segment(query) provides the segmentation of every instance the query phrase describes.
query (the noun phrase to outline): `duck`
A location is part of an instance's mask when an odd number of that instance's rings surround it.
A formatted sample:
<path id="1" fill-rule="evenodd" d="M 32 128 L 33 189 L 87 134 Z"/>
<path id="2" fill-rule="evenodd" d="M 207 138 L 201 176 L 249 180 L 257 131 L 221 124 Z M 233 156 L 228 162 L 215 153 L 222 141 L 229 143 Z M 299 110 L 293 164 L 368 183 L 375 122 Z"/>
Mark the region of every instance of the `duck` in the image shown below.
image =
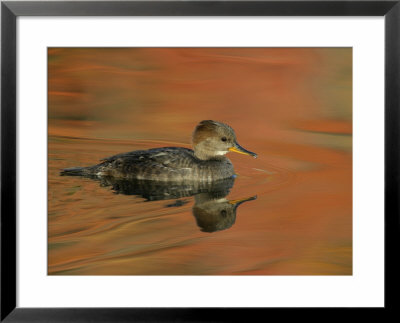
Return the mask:
<path id="1" fill-rule="evenodd" d="M 99 164 L 93 166 L 66 168 L 61 171 L 61 175 L 99 177 L 107 177 L 130 180 L 135 179 L 168 182 L 211 182 L 236 176 L 233 165 L 225 155 L 229 152 L 235 152 L 257 158 L 257 154 L 242 147 L 237 141 L 236 134 L 232 127 L 222 122 L 211 120 L 202 120 L 195 128 L 192 135 L 192 149 L 181 147 L 167 147 L 139 150 L 123 153 L 102 159 Z"/>

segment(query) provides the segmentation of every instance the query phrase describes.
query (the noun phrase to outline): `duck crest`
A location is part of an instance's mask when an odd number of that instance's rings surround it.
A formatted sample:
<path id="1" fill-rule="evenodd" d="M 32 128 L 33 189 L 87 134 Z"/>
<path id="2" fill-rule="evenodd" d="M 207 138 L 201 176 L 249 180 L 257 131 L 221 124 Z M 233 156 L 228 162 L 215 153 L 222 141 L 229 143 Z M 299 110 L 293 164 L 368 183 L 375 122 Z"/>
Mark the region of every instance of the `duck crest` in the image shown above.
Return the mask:
<path id="1" fill-rule="evenodd" d="M 223 123 L 211 120 L 202 120 L 196 127 L 193 133 L 192 137 L 192 141 L 193 145 L 197 145 L 200 142 L 207 139 L 217 135 L 221 133 L 221 129 L 226 129 L 230 131 L 230 132 L 234 134 L 234 132 L 232 128 L 228 125 Z"/>

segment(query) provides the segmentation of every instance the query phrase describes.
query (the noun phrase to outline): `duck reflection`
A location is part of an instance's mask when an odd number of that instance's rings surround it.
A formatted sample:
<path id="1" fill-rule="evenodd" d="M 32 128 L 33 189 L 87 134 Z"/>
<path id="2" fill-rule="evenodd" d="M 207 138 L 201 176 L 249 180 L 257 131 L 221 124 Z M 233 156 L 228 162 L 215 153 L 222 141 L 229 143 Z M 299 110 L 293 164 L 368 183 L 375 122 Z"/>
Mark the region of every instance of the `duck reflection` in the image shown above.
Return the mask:
<path id="1" fill-rule="evenodd" d="M 256 199 L 256 196 L 254 196 L 238 200 L 228 200 L 225 198 L 214 198 L 208 193 L 202 193 L 195 195 L 195 204 L 192 210 L 195 217 L 197 224 L 203 232 L 213 232 L 228 229 L 235 223 L 237 207 L 244 202 Z"/>
<path id="2" fill-rule="evenodd" d="M 155 181 L 132 179 L 134 180 L 118 179 L 111 177 L 91 177 L 100 181 L 100 185 L 104 187 L 111 187 L 115 194 L 133 195 L 142 197 L 147 201 L 176 200 L 165 205 L 168 207 L 179 207 L 184 205 L 189 202 L 182 198 L 194 196 L 194 205 L 192 211 L 198 226 L 203 232 L 213 232 L 228 229 L 235 223 L 237 210 L 238 206 L 247 201 L 255 200 L 258 197 L 254 196 L 241 199 L 233 200 L 229 200 L 226 198 L 233 186 L 235 179 L 234 177 L 212 182 L 159 182 Z"/>

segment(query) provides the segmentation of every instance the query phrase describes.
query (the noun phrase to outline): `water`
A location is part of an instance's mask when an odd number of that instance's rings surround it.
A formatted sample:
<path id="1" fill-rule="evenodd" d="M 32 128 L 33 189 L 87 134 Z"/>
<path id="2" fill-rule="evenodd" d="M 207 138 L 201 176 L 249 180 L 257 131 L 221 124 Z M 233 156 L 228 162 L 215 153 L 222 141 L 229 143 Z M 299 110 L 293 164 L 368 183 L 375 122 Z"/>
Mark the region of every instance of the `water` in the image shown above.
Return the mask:
<path id="1" fill-rule="evenodd" d="M 53 275 L 350 275 L 352 271 L 352 164 L 351 49 L 279 49 L 224 48 L 172 49 L 49 49 L 49 150 L 48 229 L 48 274 Z M 258 154 L 257 159 L 234 153 L 228 153 L 237 174 L 236 179 L 206 187 L 178 187 L 64 176 L 60 176 L 60 170 L 67 167 L 95 165 L 102 158 L 126 151 L 167 146 L 190 147 L 191 134 L 198 121 L 212 119 L 227 123 L 235 129 L 239 143 L 245 148 Z"/>

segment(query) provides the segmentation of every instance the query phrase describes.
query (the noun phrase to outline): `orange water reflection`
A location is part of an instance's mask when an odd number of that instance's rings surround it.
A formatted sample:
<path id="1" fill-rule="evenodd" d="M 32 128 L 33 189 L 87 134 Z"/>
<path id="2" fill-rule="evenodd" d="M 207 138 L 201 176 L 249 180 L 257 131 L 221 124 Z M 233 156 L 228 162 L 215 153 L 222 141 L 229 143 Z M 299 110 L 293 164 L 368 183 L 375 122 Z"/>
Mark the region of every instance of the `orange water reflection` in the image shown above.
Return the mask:
<path id="1" fill-rule="evenodd" d="M 269 49 L 256 48 L 86 49 L 49 49 L 49 245 L 48 274 L 81 275 L 230 275 L 266 274 L 271 275 L 350 275 L 352 271 L 352 49 L 339 48 Z M 243 204 L 238 208 L 234 224 L 226 229 L 211 233 L 201 231 L 192 212 L 196 200 L 189 196 L 182 199 L 182 205 L 167 208 L 173 201 L 159 201 L 145 202 L 141 196 L 118 194 L 90 179 L 59 176 L 59 170 L 66 167 L 92 165 L 102 158 L 119 152 L 172 145 L 190 147 L 190 137 L 195 125 L 203 119 L 213 119 L 227 123 L 235 129 L 240 144 L 259 155 L 258 159 L 232 153 L 228 154 L 238 175 L 227 199 L 234 200 L 257 195 L 257 199 Z"/>

